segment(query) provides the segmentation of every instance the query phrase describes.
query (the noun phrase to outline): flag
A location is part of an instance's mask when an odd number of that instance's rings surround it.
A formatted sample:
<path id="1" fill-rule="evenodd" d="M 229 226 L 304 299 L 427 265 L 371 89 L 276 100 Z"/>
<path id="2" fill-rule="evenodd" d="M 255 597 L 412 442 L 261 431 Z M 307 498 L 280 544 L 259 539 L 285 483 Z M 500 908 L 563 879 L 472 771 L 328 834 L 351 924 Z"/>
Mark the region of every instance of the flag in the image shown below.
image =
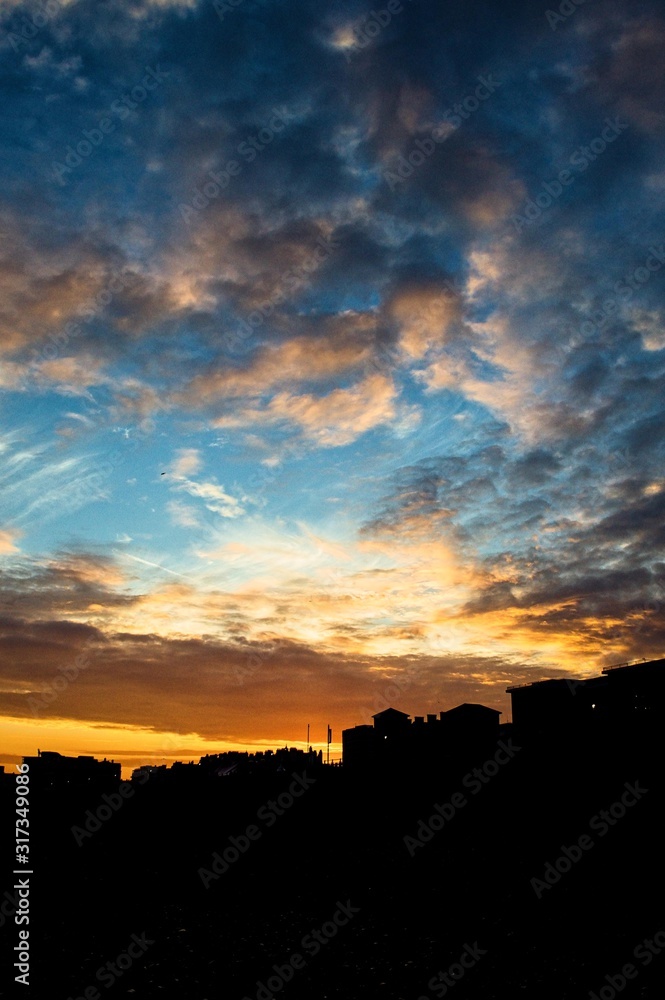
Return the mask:
<path id="1" fill-rule="evenodd" d="M 327 735 L 327 741 L 329 745 L 332 741 L 332 731 L 330 727 L 331 726 L 328 726 Z"/>

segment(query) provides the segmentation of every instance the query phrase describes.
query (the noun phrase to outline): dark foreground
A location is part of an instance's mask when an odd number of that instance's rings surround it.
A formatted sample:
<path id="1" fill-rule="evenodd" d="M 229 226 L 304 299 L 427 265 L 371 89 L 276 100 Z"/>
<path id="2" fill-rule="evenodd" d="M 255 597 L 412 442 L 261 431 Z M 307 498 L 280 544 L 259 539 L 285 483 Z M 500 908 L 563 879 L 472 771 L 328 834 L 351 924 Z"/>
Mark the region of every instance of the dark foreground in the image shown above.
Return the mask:
<path id="1" fill-rule="evenodd" d="M 533 998 L 537 1000 L 662 998 L 665 981 L 665 883 L 663 758 L 660 746 L 638 749 L 620 741 L 612 750 L 566 745 L 555 751 L 523 749 L 502 757 L 496 774 L 483 780 L 464 777 L 487 756 L 440 771 L 358 777 L 334 767 L 269 777 L 191 778 L 176 785 L 147 781 L 90 836 L 83 835 L 86 813 L 105 803 L 99 788 L 81 792 L 33 788 L 30 914 L 30 987 L 15 984 L 10 960 L 2 970 L 1 995 L 56 998 L 177 997 L 189 1000 L 279 1000 L 471 998 Z M 18 928 L 6 913 L 0 931 L 3 961 L 17 942 Z M 4 866 L 3 894 L 16 881 Z M 11 842 L 3 854 L 12 864 Z"/>

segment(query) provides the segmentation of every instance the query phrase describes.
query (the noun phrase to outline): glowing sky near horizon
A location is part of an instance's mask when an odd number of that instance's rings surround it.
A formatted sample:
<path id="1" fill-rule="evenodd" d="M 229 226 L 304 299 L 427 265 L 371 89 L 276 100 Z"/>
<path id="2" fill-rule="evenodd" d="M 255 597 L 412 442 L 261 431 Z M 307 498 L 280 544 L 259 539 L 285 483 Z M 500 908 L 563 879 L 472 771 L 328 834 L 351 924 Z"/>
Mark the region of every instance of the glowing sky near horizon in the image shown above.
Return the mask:
<path id="1" fill-rule="evenodd" d="M 406 3 L 375 33 L 368 3 L 245 0 L 233 9 L 194 0 L 72 1 L 52 4 L 48 22 L 36 28 L 34 5 L 11 2 L 1 10 L 0 309 L 0 763 L 46 748 L 119 757 L 127 763 L 240 747 L 303 745 L 308 722 L 319 746 L 330 722 L 336 735 L 389 704 L 416 715 L 475 700 L 509 713 L 506 685 L 570 671 L 579 674 L 665 650 L 664 298 L 663 11 L 657 3 L 585 5 L 554 25 L 534 3 Z"/>

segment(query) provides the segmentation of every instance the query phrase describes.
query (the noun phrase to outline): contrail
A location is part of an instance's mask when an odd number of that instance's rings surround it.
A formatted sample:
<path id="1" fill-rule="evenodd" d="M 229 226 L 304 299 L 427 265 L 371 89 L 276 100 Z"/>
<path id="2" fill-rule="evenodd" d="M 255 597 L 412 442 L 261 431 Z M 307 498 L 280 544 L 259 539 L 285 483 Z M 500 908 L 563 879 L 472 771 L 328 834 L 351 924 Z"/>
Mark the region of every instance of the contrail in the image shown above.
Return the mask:
<path id="1" fill-rule="evenodd" d="M 195 583 L 197 582 L 195 579 L 188 575 L 173 571 L 162 565 L 132 555 L 126 552 L 121 552 L 117 550 L 113 550 L 115 555 L 125 557 L 146 565 L 157 568 L 177 577 L 189 580 Z"/>

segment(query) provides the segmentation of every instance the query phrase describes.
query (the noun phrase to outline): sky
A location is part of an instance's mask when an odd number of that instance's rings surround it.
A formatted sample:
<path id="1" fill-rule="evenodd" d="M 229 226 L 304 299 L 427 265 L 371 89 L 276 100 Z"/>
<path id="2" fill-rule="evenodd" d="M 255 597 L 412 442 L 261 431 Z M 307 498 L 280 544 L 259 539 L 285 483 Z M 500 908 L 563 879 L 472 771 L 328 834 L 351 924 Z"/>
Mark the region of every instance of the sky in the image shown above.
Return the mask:
<path id="1" fill-rule="evenodd" d="M 5 0 L 0 13 L 0 574 L 0 761 L 9 764 L 39 749 L 113 757 L 127 767 L 223 750 L 306 745 L 325 746 L 327 724 L 338 756 L 342 731 L 390 705 L 414 716 L 479 701 L 511 717 L 507 686 L 551 676 L 596 675 L 604 666 L 664 654 L 665 228 L 663 8 L 656 2 L 561 3 L 402 0 L 332 3 L 297 0 L 50 0 L 45 5 Z"/>

